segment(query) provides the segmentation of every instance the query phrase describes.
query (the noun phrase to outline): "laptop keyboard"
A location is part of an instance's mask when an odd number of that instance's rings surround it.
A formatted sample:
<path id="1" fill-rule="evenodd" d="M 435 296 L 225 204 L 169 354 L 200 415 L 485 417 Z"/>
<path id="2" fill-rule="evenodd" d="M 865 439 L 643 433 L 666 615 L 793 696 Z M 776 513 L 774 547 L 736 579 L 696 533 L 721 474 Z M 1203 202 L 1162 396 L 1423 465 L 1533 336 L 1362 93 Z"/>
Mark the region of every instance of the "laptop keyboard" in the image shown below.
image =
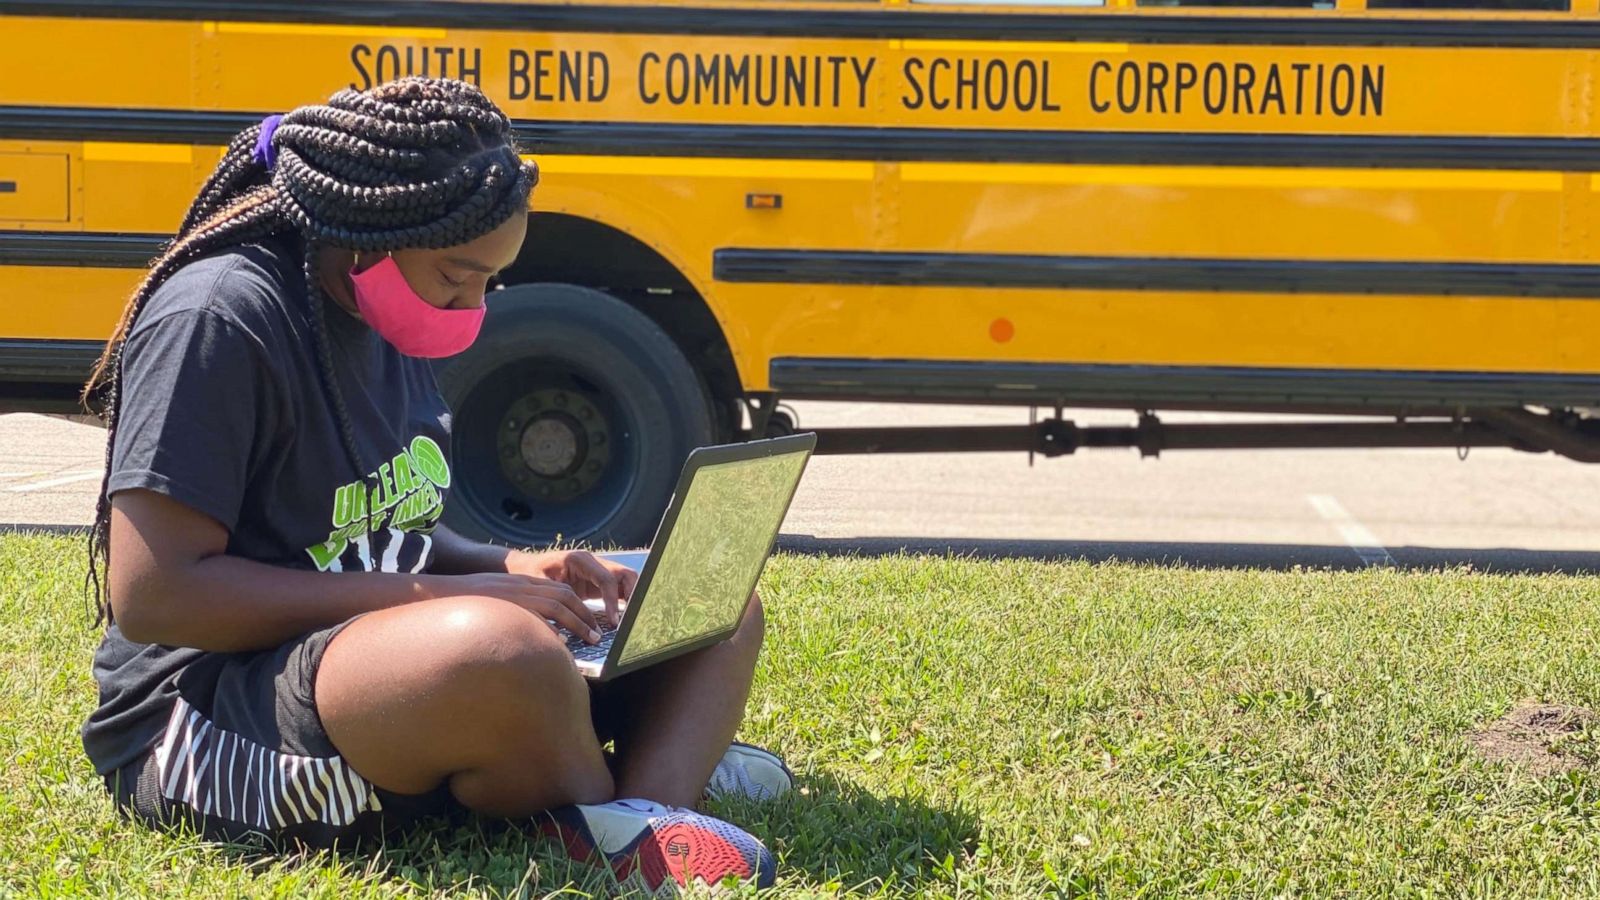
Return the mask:
<path id="1" fill-rule="evenodd" d="M 617 632 L 615 627 L 597 617 L 597 627 L 603 636 L 597 644 L 589 644 L 579 637 L 566 629 L 560 631 L 566 640 L 567 649 L 571 652 L 575 660 L 590 661 L 600 661 L 605 659 L 608 655 Z"/>

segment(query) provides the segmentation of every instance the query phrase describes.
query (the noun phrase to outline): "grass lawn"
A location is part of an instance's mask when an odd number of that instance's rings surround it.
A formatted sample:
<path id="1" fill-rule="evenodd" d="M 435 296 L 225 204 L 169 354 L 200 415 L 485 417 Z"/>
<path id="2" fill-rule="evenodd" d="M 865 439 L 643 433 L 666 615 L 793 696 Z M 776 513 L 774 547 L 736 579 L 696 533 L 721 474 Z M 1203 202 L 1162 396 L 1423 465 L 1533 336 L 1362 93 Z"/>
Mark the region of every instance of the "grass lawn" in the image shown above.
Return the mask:
<path id="1" fill-rule="evenodd" d="M 717 810 L 764 839 L 779 857 L 780 895 L 919 896 L 1321 896 L 1600 895 L 1600 783 L 1586 765 L 1558 775 L 1478 759 L 1467 735 L 1523 698 L 1600 707 L 1597 581 L 1565 576 L 1498 577 L 1469 573 L 1199 571 L 1145 566 L 899 557 L 869 560 L 786 556 L 774 559 L 763 580 L 770 635 L 742 737 L 781 751 L 800 774 L 803 790 L 774 804 Z M 512 828 L 420 829 L 367 852 L 282 859 L 148 832 L 118 820 L 80 751 L 76 729 L 95 701 L 88 661 L 96 636 L 84 618 L 80 539 L 4 535 L 0 556 L 0 895 L 89 896 L 521 896 L 605 894 L 605 882 Z M 1556 739 L 1555 749 L 1582 761 L 1600 760 L 1600 737 L 1584 729 Z"/>

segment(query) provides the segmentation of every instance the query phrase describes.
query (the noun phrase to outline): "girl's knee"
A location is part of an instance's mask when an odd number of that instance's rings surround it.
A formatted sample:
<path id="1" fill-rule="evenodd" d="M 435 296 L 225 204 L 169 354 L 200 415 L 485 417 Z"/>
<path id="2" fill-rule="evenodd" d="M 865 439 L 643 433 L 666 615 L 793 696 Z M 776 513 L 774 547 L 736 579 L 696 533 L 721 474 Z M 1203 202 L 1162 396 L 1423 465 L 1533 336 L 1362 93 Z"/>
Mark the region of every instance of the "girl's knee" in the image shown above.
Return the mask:
<path id="1" fill-rule="evenodd" d="M 507 602 L 486 598 L 454 598 L 426 603 L 419 623 L 418 664 L 442 683 L 459 679 L 501 681 L 517 684 L 531 680 L 555 684 L 565 681 L 576 687 L 583 685 L 561 640 L 545 622 L 532 613 Z"/>
<path id="2" fill-rule="evenodd" d="M 731 641 L 737 645 L 749 648 L 754 652 L 758 652 L 764 640 L 765 626 L 764 610 L 759 594 L 753 592 L 743 618 Z"/>
<path id="3" fill-rule="evenodd" d="M 494 599 L 465 597 L 421 602 L 362 617 L 340 634 L 330 646 L 318 676 L 318 693 L 346 695 L 369 702 L 377 695 L 400 692 L 413 710 L 437 709 L 441 715 L 467 708 L 488 717 L 498 710 L 526 711 L 535 706 L 573 706 L 585 698 L 583 682 L 561 640 L 542 619 L 518 606 Z M 342 683 L 336 686 L 320 684 L 329 674 Z"/>

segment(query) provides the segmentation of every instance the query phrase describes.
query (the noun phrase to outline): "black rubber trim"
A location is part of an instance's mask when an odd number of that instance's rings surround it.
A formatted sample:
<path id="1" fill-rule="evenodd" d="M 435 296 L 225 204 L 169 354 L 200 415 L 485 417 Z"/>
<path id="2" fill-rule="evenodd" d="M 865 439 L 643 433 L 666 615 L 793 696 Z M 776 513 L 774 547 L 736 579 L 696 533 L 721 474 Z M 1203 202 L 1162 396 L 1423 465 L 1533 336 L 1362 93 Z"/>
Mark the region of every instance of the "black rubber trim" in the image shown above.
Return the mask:
<path id="1" fill-rule="evenodd" d="M 103 343 L 93 341 L 38 340 L 0 339 L 0 380 L 36 382 L 82 382 L 88 375 L 103 349 Z"/>
<path id="2" fill-rule="evenodd" d="M 17 193 L 17 182 L 13 181 L 0 181 L 0 193 Z"/>
<path id="3" fill-rule="evenodd" d="M 1053 131 L 959 129 L 536 122 L 518 122 L 519 135 L 535 154 L 649 155 L 856 160 L 1365 168 L 1588 171 L 1600 157 L 1600 140 L 1589 138 L 1533 138 Z"/>
<path id="4" fill-rule="evenodd" d="M 59 232 L 0 230 L 0 265 L 23 266 L 83 266 L 113 268 L 144 268 L 159 255 L 164 244 L 171 236 L 154 234 Z"/>
<path id="5" fill-rule="evenodd" d="M 723 282 L 946 287 L 1034 288 L 1117 290 L 1416 295 L 1459 295 L 1481 297 L 1600 298 L 1600 265 L 1230 259 L 802 250 L 722 249 L 714 254 L 713 277 Z"/>
<path id="6" fill-rule="evenodd" d="M 0 106 L 0 138 L 75 141 L 109 141 L 224 145 L 239 132 L 261 120 L 266 113 L 213 112 L 147 109 L 34 106 Z"/>
<path id="7" fill-rule="evenodd" d="M 1146 11 L 1138 15 L 1072 12 L 978 13 L 926 9 L 886 10 L 863 4 L 863 8 L 791 9 L 777 3 L 766 9 L 722 9 L 637 5 L 577 5 L 439 0 L 342 0 L 338 3 L 308 3 L 301 0 L 143 0 L 11 0 L 0 5 L 0 11 L 12 14 L 142 19 L 257 21 L 348 25 L 434 27 L 541 32 L 743 36 L 1113 42 L 1243 45 L 1572 48 L 1600 47 L 1600 21 L 1576 19 L 1530 21 L 1498 18 L 1473 21 L 1414 18 L 1339 18 L 1329 14 L 1275 18 L 1229 15 L 1195 16 Z"/>
<path id="8" fill-rule="evenodd" d="M 856 160 L 1305 167 L 1589 171 L 1600 157 L 1600 138 L 1561 138 L 1220 134 L 802 126 L 715 125 L 647 123 L 591 123 L 518 120 L 517 136 L 531 153 L 555 155 L 670 156 Z M 21 106 L 0 106 L 0 138 L 44 140 L 110 140 L 219 145 L 261 119 L 265 113 L 209 112 Z"/>
<path id="9" fill-rule="evenodd" d="M 1183 366 L 925 361 L 781 357 L 771 361 L 769 373 L 772 389 L 787 397 L 861 399 L 985 400 L 989 401 L 1141 406 L 1226 404 L 1280 408 L 1335 404 L 1343 408 L 1425 406 L 1433 407 L 1549 405 L 1559 407 L 1600 406 L 1600 375 Z"/>

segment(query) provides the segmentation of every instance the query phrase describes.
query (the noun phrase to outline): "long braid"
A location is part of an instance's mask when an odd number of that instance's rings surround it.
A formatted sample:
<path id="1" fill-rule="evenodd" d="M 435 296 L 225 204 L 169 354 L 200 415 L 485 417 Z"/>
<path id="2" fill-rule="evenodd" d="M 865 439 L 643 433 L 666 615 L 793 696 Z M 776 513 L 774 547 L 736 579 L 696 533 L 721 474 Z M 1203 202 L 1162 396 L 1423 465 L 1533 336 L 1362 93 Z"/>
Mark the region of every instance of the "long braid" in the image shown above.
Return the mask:
<path id="1" fill-rule="evenodd" d="M 355 434 L 342 389 L 338 383 L 326 313 L 327 302 L 317 274 L 317 249 L 308 243 L 303 264 L 307 283 L 310 287 L 311 325 L 318 355 L 318 361 L 325 389 L 332 404 L 344 447 L 358 473 L 367 473 L 368 469 Z"/>
<path id="2" fill-rule="evenodd" d="M 255 152 L 262 126 L 252 126 L 235 137 L 189 209 L 178 232 L 130 298 L 84 390 L 84 404 L 99 411 L 107 426 L 106 474 L 90 536 L 89 580 L 100 618 L 110 619 L 104 575 L 109 564 L 110 504 L 107 490 L 118 421 L 122 354 L 128 336 L 149 299 L 180 268 L 207 255 L 283 233 L 298 233 L 305 241 L 303 271 L 311 301 L 309 319 L 324 387 L 336 416 L 344 446 L 359 474 L 367 472 L 335 367 L 317 261 L 325 247 L 365 252 L 460 246 L 498 227 L 514 215 L 526 213 L 528 197 L 537 180 L 537 167 L 520 159 L 507 117 L 473 85 L 441 79 L 407 78 L 364 91 L 341 90 L 324 105 L 303 106 L 286 114 L 270 139 L 278 158 L 270 172 Z"/>
<path id="3" fill-rule="evenodd" d="M 114 441 L 118 423 L 122 358 L 128 334 L 135 320 L 157 288 L 184 265 L 217 249 L 257 240 L 284 228 L 271 189 L 261 188 L 240 197 L 201 224 L 180 235 L 164 251 L 129 300 L 111 338 L 91 374 L 84 391 L 85 406 L 98 407 L 106 425 L 107 437 L 102 482 L 90 535 L 89 567 L 86 578 L 96 603 L 98 619 L 109 616 L 109 607 L 104 601 L 105 590 L 104 571 L 109 559 L 110 507 L 108 492 Z"/>
<path id="4" fill-rule="evenodd" d="M 212 219 L 222 208 L 249 188 L 267 184 L 269 178 L 266 168 L 254 160 L 253 151 L 261 132 L 261 127 L 258 123 L 240 133 L 231 141 L 218 166 L 203 184 L 199 193 L 179 228 L 179 235 L 186 234 L 201 223 Z"/>

